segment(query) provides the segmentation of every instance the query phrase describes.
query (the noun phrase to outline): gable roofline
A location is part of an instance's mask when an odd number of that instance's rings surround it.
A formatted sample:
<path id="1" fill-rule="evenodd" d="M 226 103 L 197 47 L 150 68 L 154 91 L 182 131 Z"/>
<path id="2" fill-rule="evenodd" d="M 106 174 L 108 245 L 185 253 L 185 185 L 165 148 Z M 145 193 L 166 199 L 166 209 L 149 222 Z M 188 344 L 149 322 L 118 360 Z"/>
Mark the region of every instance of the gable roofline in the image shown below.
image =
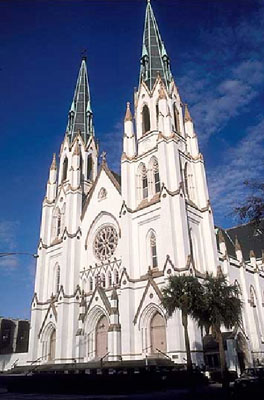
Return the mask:
<path id="1" fill-rule="evenodd" d="M 108 167 L 107 163 L 104 159 L 100 167 L 99 173 L 98 173 L 93 185 L 85 201 L 81 217 L 81 220 L 83 220 L 85 214 L 93 194 L 97 185 L 98 180 L 99 180 L 102 173 L 102 171 L 104 171 L 120 195 L 121 193 L 121 187 L 114 175 Z"/>

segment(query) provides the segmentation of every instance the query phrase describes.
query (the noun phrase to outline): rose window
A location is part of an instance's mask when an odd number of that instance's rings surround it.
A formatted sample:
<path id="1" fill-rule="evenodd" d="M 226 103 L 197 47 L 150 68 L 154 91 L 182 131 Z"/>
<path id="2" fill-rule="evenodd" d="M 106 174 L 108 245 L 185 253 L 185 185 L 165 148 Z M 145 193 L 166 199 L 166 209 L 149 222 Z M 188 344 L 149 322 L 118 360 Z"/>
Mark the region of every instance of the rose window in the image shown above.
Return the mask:
<path id="1" fill-rule="evenodd" d="M 96 235 L 94 242 L 94 250 L 96 257 L 102 261 L 109 259 L 113 254 L 117 246 L 118 240 L 118 235 L 114 227 L 112 226 L 105 226 L 100 229 Z"/>

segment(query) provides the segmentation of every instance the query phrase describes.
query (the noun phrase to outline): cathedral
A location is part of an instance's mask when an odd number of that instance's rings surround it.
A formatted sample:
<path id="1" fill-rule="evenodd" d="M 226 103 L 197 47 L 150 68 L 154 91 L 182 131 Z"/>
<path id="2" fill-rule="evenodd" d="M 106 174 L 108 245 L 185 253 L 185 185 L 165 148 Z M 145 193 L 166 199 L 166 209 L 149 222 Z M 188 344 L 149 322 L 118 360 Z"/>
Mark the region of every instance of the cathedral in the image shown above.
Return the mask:
<path id="1" fill-rule="evenodd" d="M 123 141 L 120 176 L 108 167 L 106 153 L 100 153 L 95 134 L 86 60 L 82 59 L 72 103 L 69 111 L 67 126 L 58 157 L 54 154 L 50 168 L 46 194 L 43 202 L 34 296 L 32 302 L 28 363 L 87 363 L 98 360 L 111 361 L 123 361 L 156 358 L 169 358 L 178 365 L 186 363 L 184 334 L 179 311 L 169 319 L 161 305 L 161 290 L 173 274 L 188 274 L 204 279 L 206 273 L 216 274 L 220 271 L 227 276 L 229 282 L 239 284 L 243 306 L 243 323 L 239 329 L 225 333 L 225 343 L 229 368 L 253 365 L 264 358 L 264 258 L 260 247 L 247 241 L 246 226 L 225 230 L 215 227 L 209 196 L 203 157 L 199 150 L 198 139 L 188 107 L 182 101 L 171 71 L 170 61 L 150 1 L 146 6 L 139 84 L 134 96 L 134 105 L 127 103 L 124 119 L 124 128 L 120 135 Z M 215 354 L 206 348 L 208 344 L 196 324 L 190 319 L 189 328 L 192 359 L 195 364 L 213 363 Z"/>

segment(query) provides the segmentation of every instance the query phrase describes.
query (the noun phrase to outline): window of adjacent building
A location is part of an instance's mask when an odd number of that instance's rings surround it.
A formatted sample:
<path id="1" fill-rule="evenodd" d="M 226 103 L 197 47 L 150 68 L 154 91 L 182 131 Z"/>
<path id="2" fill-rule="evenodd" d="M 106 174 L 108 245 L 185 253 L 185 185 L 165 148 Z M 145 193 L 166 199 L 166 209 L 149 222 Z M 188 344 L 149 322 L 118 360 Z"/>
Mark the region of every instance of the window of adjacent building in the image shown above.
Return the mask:
<path id="1" fill-rule="evenodd" d="M 144 105 L 142 111 L 142 133 L 143 135 L 147 132 L 150 131 L 150 116 L 149 109 L 147 105 Z"/>

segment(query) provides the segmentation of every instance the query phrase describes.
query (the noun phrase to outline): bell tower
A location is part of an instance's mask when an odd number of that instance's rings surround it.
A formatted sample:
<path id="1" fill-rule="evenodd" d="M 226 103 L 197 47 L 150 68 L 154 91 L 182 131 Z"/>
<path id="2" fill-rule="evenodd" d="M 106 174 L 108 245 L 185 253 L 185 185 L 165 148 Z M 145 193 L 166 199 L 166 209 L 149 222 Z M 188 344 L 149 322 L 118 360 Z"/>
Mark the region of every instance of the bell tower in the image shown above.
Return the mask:
<path id="1" fill-rule="evenodd" d="M 183 103 L 171 71 L 170 59 L 160 33 L 158 26 L 150 1 L 147 1 L 140 68 L 139 86 L 134 95 L 134 117 L 129 105 L 127 109 L 124 124 L 123 151 L 121 162 L 122 180 L 122 193 L 125 208 L 130 211 L 132 224 L 132 214 L 142 214 L 141 209 L 147 209 L 149 214 L 153 204 L 160 205 L 160 220 L 156 240 L 159 263 L 163 265 L 167 254 L 178 269 L 184 271 L 197 269 L 198 273 L 212 272 L 217 266 L 217 253 L 213 219 L 209 199 L 203 158 L 199 150 L 197 137 L 192 119 L 187 105 Z M 147 270 L 147 258 L 146 265 L 141 267 L 140 273 Z M 140 256 L 140 261 L 137 265 L 144 261 Z M 138 270 L 136 265 L 133 270 Z"/>
<path id="2" fill-rule="evenodd" d="M 61 146 L 58 166 L 55 153 L 50 168 L 46 194 L 43 203 L 41 228 L 35 284 L 35 292 L 32 307 L 30 346 L 30 356 L 33 361 L 43 355 L 43 346 L 47 346 L 47 361 L 49 356 L 49 341 L 52 334 L 56 339 L 56 353 L 53 357 L 55 361 L 65 355 L 70 359 L 75 356 L 74 341 L 77 324 L 75 316 L 78 311 L 78 305 L 74 300 L 79 288 L 80 250 L 80 239 L 82 234 L 81 221 L 84 200 L 89 192 L 97 175 L 98 155 L 98 148 L 94 134 L 93 118 L 87 72 L 86 59 L 82 58 L 81 64 L 74 93 L 73 99 L 68 116 L 68 121 L 65 136 Z M 41 326 L 49 313 L 51 333 L 46 335 Z M 68 332 L 67 339 L 63 338 L 66 331 Z M 44 338 L 37 341 L 37 337 Z"/>

